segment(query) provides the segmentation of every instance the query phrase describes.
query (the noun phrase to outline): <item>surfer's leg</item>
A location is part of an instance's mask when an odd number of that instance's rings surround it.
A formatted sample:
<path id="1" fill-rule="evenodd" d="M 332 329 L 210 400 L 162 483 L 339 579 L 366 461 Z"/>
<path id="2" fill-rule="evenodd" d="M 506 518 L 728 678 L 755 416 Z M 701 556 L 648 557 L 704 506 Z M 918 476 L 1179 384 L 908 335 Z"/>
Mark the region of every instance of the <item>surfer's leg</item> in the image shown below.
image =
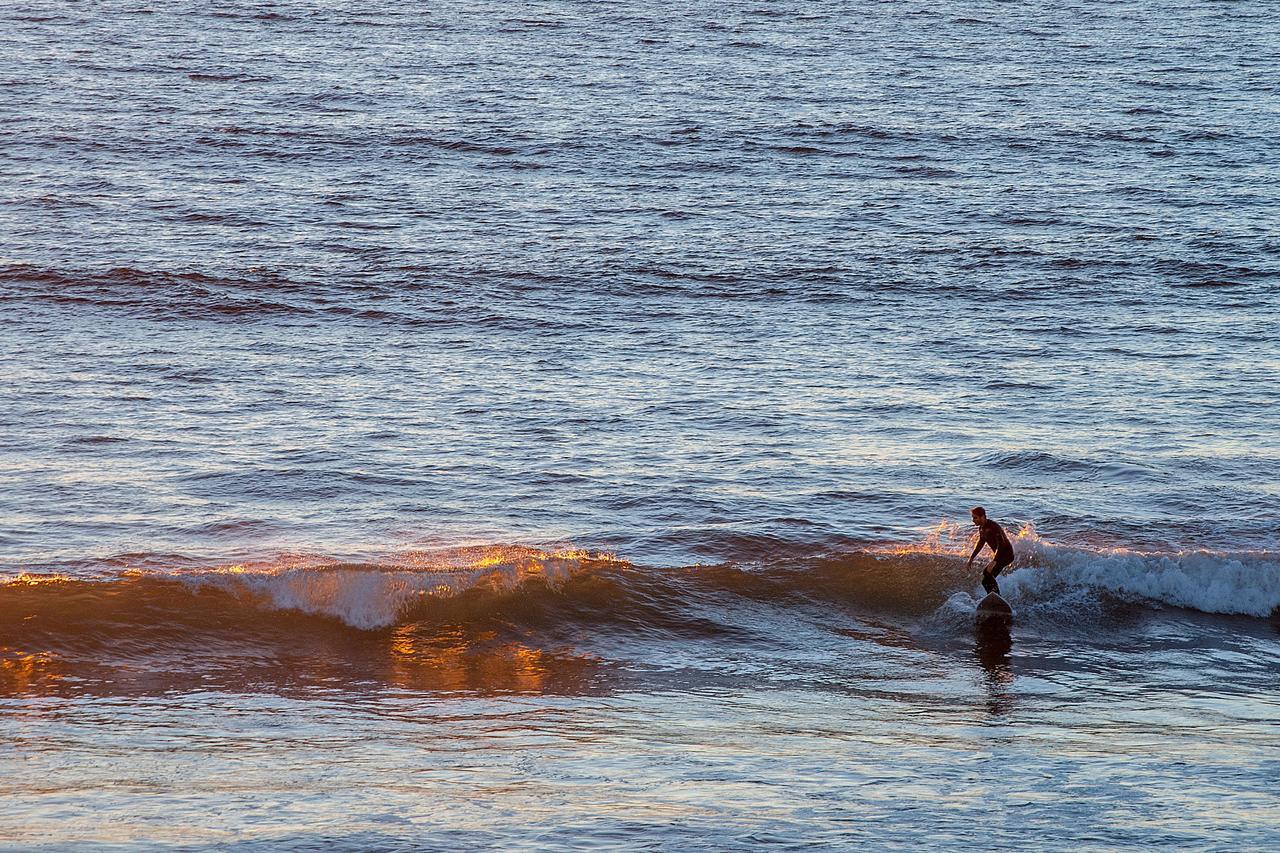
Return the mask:
<path id="1" fill-rule="evenodd" d="M 989 593 L 993 592 L 997 594 L 1000 592 L 998 583 L 995 578 L 1008 566 L 1013 562 L 1012 556 L 1004 555 L 999 555 L 983 573 L 982 583 L 985 590 Z"/>

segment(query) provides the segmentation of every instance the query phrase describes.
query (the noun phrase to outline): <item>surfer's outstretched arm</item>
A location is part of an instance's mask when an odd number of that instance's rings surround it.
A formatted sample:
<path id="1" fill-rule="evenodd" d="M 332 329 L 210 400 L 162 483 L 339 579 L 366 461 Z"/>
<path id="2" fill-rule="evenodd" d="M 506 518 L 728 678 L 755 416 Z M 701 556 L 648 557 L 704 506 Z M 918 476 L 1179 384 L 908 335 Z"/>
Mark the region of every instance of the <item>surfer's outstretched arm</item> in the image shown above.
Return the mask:
<path id="1" fill-rule="evenodd" d="M 985 537 L 980 535 L 979 540 L 967 562 L 968 567 L 972 565 L 973 561 L 981 550 L 985 543 Z"/>

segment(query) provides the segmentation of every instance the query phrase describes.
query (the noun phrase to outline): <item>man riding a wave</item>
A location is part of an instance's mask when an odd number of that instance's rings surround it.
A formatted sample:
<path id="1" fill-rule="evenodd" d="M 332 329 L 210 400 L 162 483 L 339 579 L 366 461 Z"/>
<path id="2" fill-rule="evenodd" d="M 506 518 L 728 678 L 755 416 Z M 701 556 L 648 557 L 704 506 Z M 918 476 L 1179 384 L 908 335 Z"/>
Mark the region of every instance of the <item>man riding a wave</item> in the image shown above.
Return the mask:
<path id="1" fill-rule="evenodd" d="M 979 530 L 979 540 L 966 565 L 971 568 L 974 559 L 985 545 L 989 545 L 994 553 L 994 557 L 990 565 L 983 570 L 982 581 L 983 588 L 989 593 L 999 594 L 999 587 L 996 578 L 1004 568 L 1008 567 L 1014 560 L 1013 548 L 1009 538 L 1001 526 L 994 521 L 987 518 L 985 508 L 976 505 L 971 511 L 972 520 Z"/>

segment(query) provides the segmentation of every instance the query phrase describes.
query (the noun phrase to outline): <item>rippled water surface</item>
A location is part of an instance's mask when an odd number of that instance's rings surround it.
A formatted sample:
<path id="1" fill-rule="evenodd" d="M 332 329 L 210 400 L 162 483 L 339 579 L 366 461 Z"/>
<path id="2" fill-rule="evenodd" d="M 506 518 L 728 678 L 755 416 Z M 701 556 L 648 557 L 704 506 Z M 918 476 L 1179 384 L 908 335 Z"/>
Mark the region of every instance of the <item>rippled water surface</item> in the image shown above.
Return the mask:
<path id="1" fill-rule="evenodd" d="M 924 845 L 949 848 L 1268 848 L 1280 841 L 1280 633 L 1280 229 L 1280 44 L 1270 3 L 1145 0 L 1111 2 L 469 3 L 431 5 L 306 3 L 0 3 L 0 592 L 0 844 L 15 849 L 432 849 Z M 967 508 L 982 502 L 1013 536 L 1018 559 L 1001 584 L 1017 615 L 1011 629 L 976 629 Z"/>

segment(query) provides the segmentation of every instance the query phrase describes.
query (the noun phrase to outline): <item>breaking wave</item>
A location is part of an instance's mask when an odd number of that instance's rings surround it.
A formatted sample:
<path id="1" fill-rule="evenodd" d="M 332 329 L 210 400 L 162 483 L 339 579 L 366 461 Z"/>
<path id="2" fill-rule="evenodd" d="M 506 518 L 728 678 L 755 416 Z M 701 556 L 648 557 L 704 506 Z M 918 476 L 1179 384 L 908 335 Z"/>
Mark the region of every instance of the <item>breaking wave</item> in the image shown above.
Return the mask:
<path id="1" fill-rule="evenodd" d="M 1151 552 L 1121 547 L 1085 547 L 1056 543 L 1040 537 L 1032 526 L 1026 525 L 1012 537 L 1016 556 L 1014 567 L 1000 578 L 1002 594 L 1013 603 L 1048 609 L 1072 607 L 1104 597 L 1132 604 L 1177 607 L 1206 613 L 1266 617 L 1280 609 L 1280 553 L 1269 551 L 1216 552 L 1208 551 Z M 965 559 L 973 543 L 958 525 L 943 523 L 921 543 L 897 550 L 897 554 L 919 552 Z"/>
<path id="2" fill-rule="evenodd" d="M 664 568 L 637 565 L 611 555 L 571 550 L 551 551 L 515 546 L 487 546 L 404 554 L 383 562 L 359 563 L 295 556 L 257 563 L 164 569 L 125 567 L 92 575 L 20 574 L 0 579 L 0 630 L 10 642 L 32 632 L 92 637 L 133 635 L 140 630 L 258 632 L 318 619 L 367 632 L 423 623 L 518 629 L 527 634 L 600 624 L 613 630 L 705 635 L 750 634 L 771 628 L 741 621 L 733 609 L 743 601 L 775 608 L 821 605 L 888 618 L 915 619 L 979 594 L 977 569 L 966 569 L 967 534 L 946 524 L 921 542 L 840 552 L 806 553 L 760 561 Z M 1280 607 L 1280 555 L 1269 552 L 1228 553 L 1194 552 L 1159 554 L 1120 549 L 1093 549 L 1050 543 L 1027 527 L 1014 537 L 1017 562 L 1000 580 L 1004 595 L 1019 609 L 1031 613 L 1079 607 L 1082 602 L 1116 600 L 1130 604 L 1179 607 L 1210 613 L 1266 617 Z"/>
<path id="3" fill-rule="evenodd" d="M 1266 617 L 1280 608 L 1280 554 L 1268 552 L 1220 553 L 1200 551 L 1160 554 L 1118 549 L 1099 551 L 1059 546 L 1036 541 L 1027 543 L 1020 557 L 1031 563 L 1001 582 L 1015 598 L 1034 601 L 1053 598 L 1082 591 L 1100 591 L 1129 602 L 1167 605 L 1210 613 Z"/>

